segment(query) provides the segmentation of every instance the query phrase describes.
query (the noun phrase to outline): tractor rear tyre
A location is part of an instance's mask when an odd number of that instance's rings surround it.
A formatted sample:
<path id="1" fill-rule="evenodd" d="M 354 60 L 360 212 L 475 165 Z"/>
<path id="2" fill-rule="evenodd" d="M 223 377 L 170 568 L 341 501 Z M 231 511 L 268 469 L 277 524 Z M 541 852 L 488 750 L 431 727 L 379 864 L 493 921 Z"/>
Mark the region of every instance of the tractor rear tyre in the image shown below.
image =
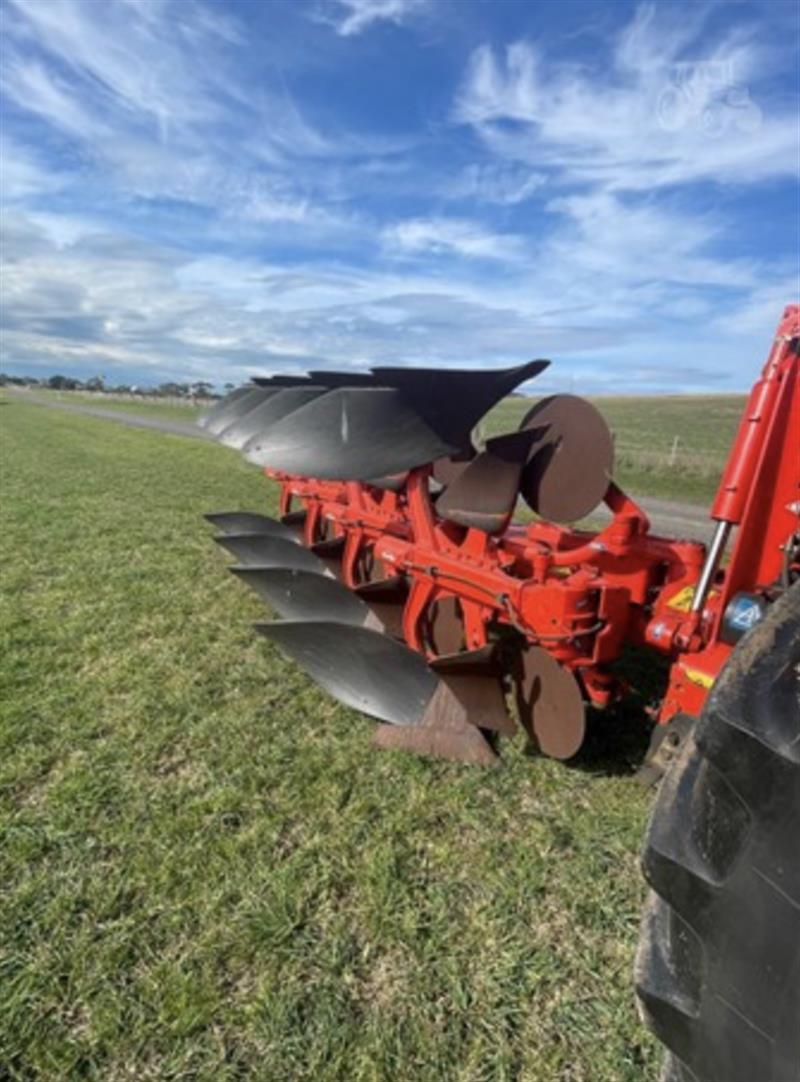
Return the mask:
<path id="1" fill-rule="evenodd" d="M 662 782 L 647 835 L 643 858 L 644 873 L 653 891 L 646 906 L 636 964 L 636 984 L 642 1015 L 668 1050 L 661 1082 L 800 1082 L 800 582 L 772 605 L 762 621 L 741 640 L 718 678 L 698 722 Z"/>

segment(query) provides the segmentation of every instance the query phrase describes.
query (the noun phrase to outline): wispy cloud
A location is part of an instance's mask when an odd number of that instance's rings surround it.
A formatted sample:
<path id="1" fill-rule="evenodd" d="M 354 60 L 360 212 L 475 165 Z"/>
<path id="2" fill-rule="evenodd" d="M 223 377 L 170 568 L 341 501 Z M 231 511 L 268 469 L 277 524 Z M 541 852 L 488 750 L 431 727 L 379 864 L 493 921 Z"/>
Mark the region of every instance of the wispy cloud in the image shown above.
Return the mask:
<path id="1" fill-rule="evenodd" d="M 429 5 L 429 0 L 330 0 L 323 13 L 323 19 L 335 27 L 337 33 L 344 37 L 355 36 L 367 30 L 377 23 L 386 22 L 401 25 L 422 12 Z"/>
<path id="2" fill-rule="evenodd" d="M 237 67 L 236 59 L 246 50 L 245 31 L 232 15 L 191 1 L 99 4 L 76 0 L 9 0 L 2 88 L 8 102 L 73 142 L 98 174 L 111 173 L 115 190 L 132 198 L 180 201 L 207 208 L 227 220 L 238 217 L 251 223 L 285 222 L 310 231 L 330 228 L 340 215 L 327 198 L 325 174 L 298 169 L 298 163 L 312 159 L 359 160 L 397 151 L 391 140 L 321 130 L 303 114 L 277 70 L 252 85 L 250 72 Z"/>
<path id="3" fill-rule="evenodd" d="M 68 178 L 62 175 L 33 151 L 5 133 L 0 133 L 0 189 L 3 201 L 7 203 L 13 203 L 57 191 L 68 182 Z"/>
<path id="4" fill-rule="evenodd" d="M 454 254 L 470 258 L 516 260 L 524 249 L 521 238 L 508 234 L 494 233 L 472 221 L 450 218 L 429 218 L 403 221 L 387 227 L 382 234 L 384 246 L 389 252 L 399 249 L 409 253 Z"/>
<path id="5" fill-rule="evenodd" d="M 221 118 L 220 94 L 226 94 L 227 46 L 240 40 L 235 22 L 190 1 L 168 6 L 162 3 L 83 4 L 74 0 L 12 0 L 11 34 L 22 42 L 34 40 L 38 47 L 59 60 L 70 77 L 81 81 L 91 80 L 99 111 L 112 114 L 125 109 L 132 118 L 153 123 L 166 138 L 171 127 Z M 192 61 L 194 55 L 216 54 L 216 63 L 197 67 Z"/>
<path id="6" fill-rule="evenodd" d="M 106 138 L 110 133 L 108 127 L 97 115 L 83 107 L 78 96 L 73 93 L 64 79 L 51 72 L 37 59 L 25 59 L 22 54 L 11 49 L 7 54 L 0 80 L 4 94 L 21 109 L 36 116 L 65 134 L 89 143 Z"/>
<path id="7" fill-rule="evenodd" d="M 604 293 L 611 285 L 658 284 L 662 295 L 675 286 L 683 292 L 722 286 L 746 289 L 757 283 L 760 269 L 744 258 L 716 257 L 712 253 L 713 243 L 723 232 L 722 225 L 710 215 L 687 214 L 669 205 L 659 207 L 604 191 L 593 191 L 589 193 L 561 197 L 550 202 L 549 209 L 561 217 L 561 225 L 547 245 L 548 259 L 553 265 L 583 270 L 602 279 Z"/>
<path id="8" fill-rule="evenodd" d="M 798 134 L 796 105 L 766 112 L 759 105 L 756 92 L 760 75 L 769 69 L 747 29 L 737 26 L 711 47 L 699 39 L 707 11 L 702 7 L 659 8 L 644 4 L 620 36 L 607 73 L 547 59 L 533 43 L 521 39 L 500 52 L 485 44 L 473 51 L 465 80 L 455 104 L 454 119 L 473 128 L 491 150 L 502 158 L 550 169 L 559 181 L 592 183 L 619 190 L 644 191 L 701 180 L 752 182 L 768 178 L 796 175 L 798 168 Z"/>
<path id="9" fill-rule="evenodd" d="M 530 167 L 516 163 L 492 162 L 473 163 L 466 166 L 460 175 L 446 183 L 442 193 L 448 198 L 454 200 L 466 200 L 503 206 L 514 206 L 526 202 L 547 183 L 548 178 L 545 173 L 532 171 Z"/>
<path id="10" fill-rule="evenodd" d="M 388 260 L 380 271 L 303 262 L 270 264 L 256 258 L 208 257 L 99 231 L 90 222 L 78 223 L 70 235 L 62 220 L 33 222 L 16 215 L 1 240 L 6 261 L 3 340 L 10 364 L 74 369 L 84 374 L 112 369 L 138 373 L 138 379 L 243 379 L 257 372 L 298 371 L 327 364 L 344 367 L 413 362 L 440 365 L 512 363 L 537 355 L 553 355 L 560 362 L 536 389 L 545 392 L 579 387 L 585 392 L 695 389 L 704 383 L 737 388 L 737 362 L 751 368 L 765 338 L 764 313 L 782 295 L 755 287 L 758 303 L 745 310 L 734 330 L 720 322 L 713 285 L 695 288 L 677 282 L 641 281 L 633 254 L 601 264 L 588 254 L 580 261 L 555 242 L 501 281 L 482 274 L 471 280 L 453 273 L 446 260 L 440 269 L 422 262 L 405 271 Z M 689 265 L 696 256 L 689 246 L 676 241 L 672 250 Z M 651 224 L 649 238 L 661 237 L 661 225 Z M 747 268 L 742 268 L 742 295 L 747 295 Z M 591 229 L 591 214 L 586 207 L 583 228 Z M 646 325 L 639 322 L 642 311 L 653 313 Z M 665 344 L 662 327 L 671 326 L 669 344 Z"/>

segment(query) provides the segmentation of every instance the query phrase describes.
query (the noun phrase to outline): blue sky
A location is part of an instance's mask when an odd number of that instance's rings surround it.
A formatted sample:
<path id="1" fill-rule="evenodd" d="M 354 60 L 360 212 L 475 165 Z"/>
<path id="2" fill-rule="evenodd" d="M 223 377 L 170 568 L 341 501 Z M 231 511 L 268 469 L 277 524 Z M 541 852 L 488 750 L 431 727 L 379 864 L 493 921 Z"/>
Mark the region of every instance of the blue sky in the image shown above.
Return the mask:
<path id="1" fill-rule="evenodd" d="M 230 0 L 4 0 L 2 78 L 3 356 L 10 372 L 91 374 L 151 384 L 170 378 L 237 382 L 255 373 L 383 364 L 500 365 L 546 355 L 555 362 L 535 389 L 641 393 L 746 389 L 759 369 L 783 305 L 798 298 L 798 8 L 789 1 L 655 4 L 444 0 Z"/>

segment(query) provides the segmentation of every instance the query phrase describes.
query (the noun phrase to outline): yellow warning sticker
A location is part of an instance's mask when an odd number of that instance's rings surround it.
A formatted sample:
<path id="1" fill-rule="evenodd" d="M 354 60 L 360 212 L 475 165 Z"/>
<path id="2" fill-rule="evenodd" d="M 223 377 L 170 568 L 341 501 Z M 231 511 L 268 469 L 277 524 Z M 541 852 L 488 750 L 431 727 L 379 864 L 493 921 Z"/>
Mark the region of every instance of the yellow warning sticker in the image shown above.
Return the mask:
<path id="1" fill-rule="evenodd" d="M 689 612 L 694 598 L 695 586 L 685 586 L 665 602 L 670 607 L 682 612 Z M 717 591 L 711 590 L 708 595 L 709 600 L 717 596 Z"/>
<path id="2" fill-rule="evenodd" d="M 714 677 L 700 671 L 684 667 L 684 672 L 687 678 L 692 682 L 706 689 L 710 689 L 714 683 Z"/>
<path id="3" fill-rule="evenodd" d="M 668 606 L 680 611 L 688 612 L 690 610 L 695 590 L 694 586 L 686 586 L 681 589 L 667 601 Z"/>

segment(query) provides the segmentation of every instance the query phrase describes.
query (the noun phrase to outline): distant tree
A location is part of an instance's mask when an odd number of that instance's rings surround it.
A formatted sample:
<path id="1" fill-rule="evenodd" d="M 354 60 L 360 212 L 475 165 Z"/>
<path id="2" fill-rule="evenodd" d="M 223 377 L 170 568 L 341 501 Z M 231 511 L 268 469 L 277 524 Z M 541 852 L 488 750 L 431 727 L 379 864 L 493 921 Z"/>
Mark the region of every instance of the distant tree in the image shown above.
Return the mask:
<path id="1" fill-rule="evenodd" d="M 61 390 L 74 390 L 78 389 L 82 386 L 79 380 L 58 374 L 52 376 L 46 381 L 46 385 L 52 389 Z M 31 380 L 32 385 L 39 382 L 35 380 Z"/>
<path id="2" fill-rule="evenodd" d="M 167 382 L 159 385 L 156 389 L 155 393 L 162 396 L 183 397 L 187 397 L 190 392 L 189 385 L 185 383 Z"/>
<path id="3" fill-rule="evenodd" d="M 208 398 L 212 396 L 213 386 L 210 382 L 205 381 L 197 381 L 191 385 L 191 392 L 195 397 L 202 398 Z"/>
<path id="4" fill-rule="evenodd" d="M 85 389 L 91 391 L 98 392 L 102 392 L 106 390 L 105 381 L 102 375 L 94 376 L 85 382 Z"/>

